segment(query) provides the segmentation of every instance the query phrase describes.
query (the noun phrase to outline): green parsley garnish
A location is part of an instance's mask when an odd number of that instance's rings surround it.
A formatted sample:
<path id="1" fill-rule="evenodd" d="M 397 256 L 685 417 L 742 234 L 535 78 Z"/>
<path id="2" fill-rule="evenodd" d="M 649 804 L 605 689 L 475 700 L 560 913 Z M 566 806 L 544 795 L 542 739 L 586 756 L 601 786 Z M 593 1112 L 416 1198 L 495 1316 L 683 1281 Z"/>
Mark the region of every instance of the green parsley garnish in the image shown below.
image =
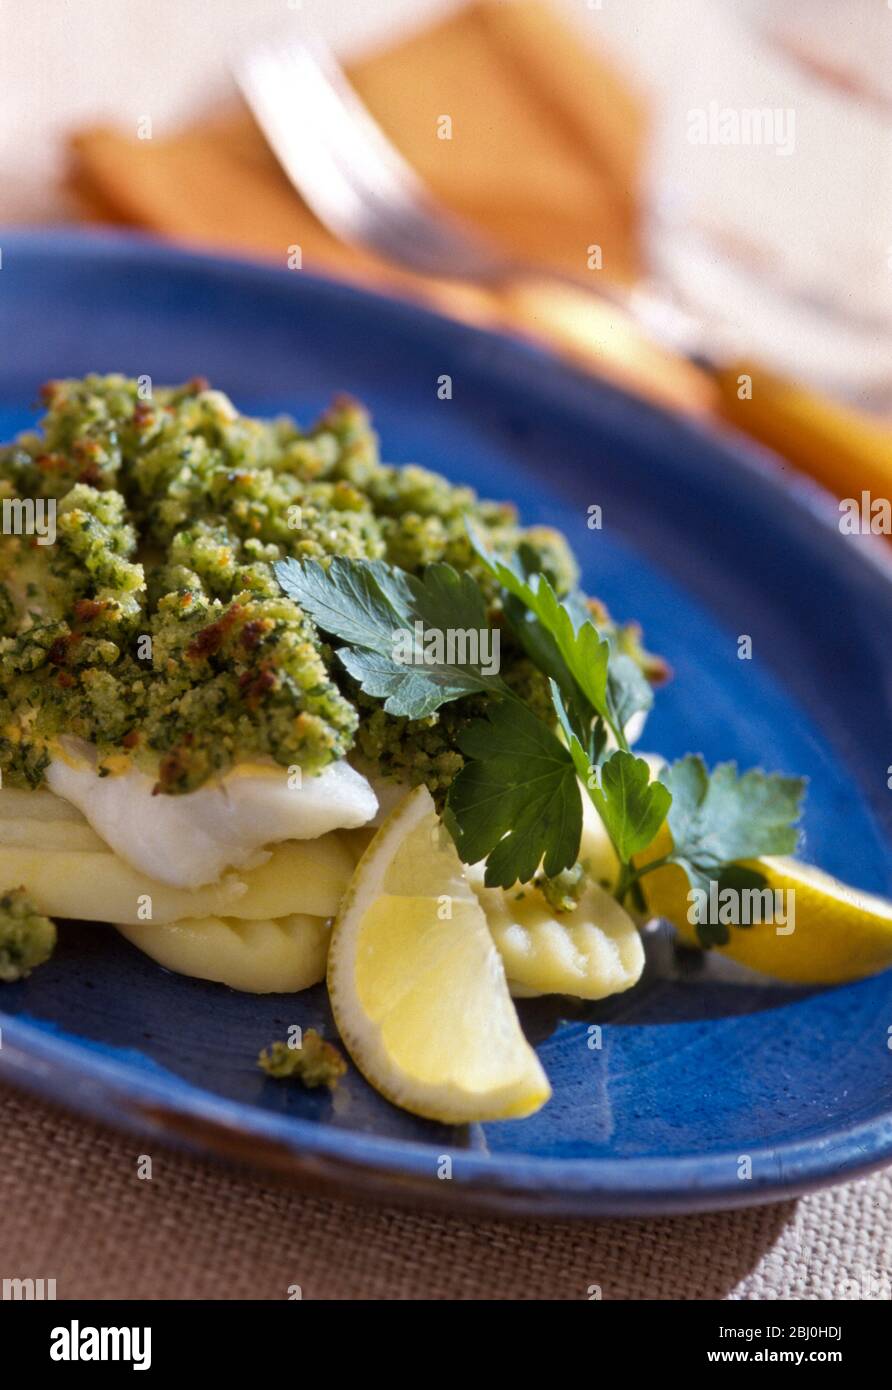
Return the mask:
<path id="1" fill-rule="evenodd" d="M 275 572 L 285 592 L 307 612 L 321 629 L 346 643 L 337 653 L 342 663 L 367 694 L 383 699 L 386 713 L 418 719 L 465 694 L 483 691 L 509 693 L 498 675 L 486 675 L 483 664 L 445 660 L 409 663 L 394 658 L 399 633 L 414 635 L 416 623 L 434 635 L 448 630 L 479 633 L 489 629 L 483 596 L 472 576 L 443 563 L 428 565 L 421 579 L 382 561 L 349 560 L 337 557 L 325 569 L 317 562 L 280 561 Z"/>
<path id="2" fill-rule="evenodd" d="M 740 775 L 732 762 L 718 765 L 710 775 L 701 756 L 689 755 L 670 766 L 663 775 L 672 797 L 668 820 L 674 846 L 667 860 L 684 867 L 692 886 L 708 890 L 709 882 L 719 878 L 725 866 L 765 855 L 784 855 L 794 852 L 799 835 L 794 825 L 799 818 L 805 780 L 768 774 L 756 769 Z"/>
<path id="3" fill-rule="evenodd" d="M 528 882 L 534 877 L 544 857 L 544 872 L 551 878 L 573 865 L 578 857 L 582 826 L 582 804 L 572 757 L 550 728 L 514 699 L 493 703 L 486 720 L 474 721 L 459 737 L 459 747 L 468 760 L 449 790 L 444 818 L 463 861 L 470 864 L 486 858 L 486 886 L 510 887 L 516 882 Z"/>
<path id="4" fill-rule="evenodd" d="M 681 865 L 694 887 L 703 886 L 741 860 L 794 850 L 804 782 L 755 770 L 739 776 L 732 764 L 722 764 L 710 776 L 700 756 L 686 756 L 652 780 L 647 763 L 630 752 L 626 732 L 629 719 L 652 704 L 652 691 L 637 662 L 617 645 L 615 630 L 604 635 L 597 627 L 592 603 L 579 593 L 559 598 L 547 575 L 530 570 L 530 553 L 522 547 L 509 561 L 492 555 L 469 526 L 469 538 L 483 569 L 496 584 L 499 616 L 535 667 L 548 678 L 554 718 L 539 717 L 503 682 L 492 664 L 476 657 L 457 660 L 445 642 L 426 644 L 426 635 L 462 632 L 493 638 L 485 597 L 473 576 L 443 563 L 429 565 L 419 578 L 381 561 L 335 558 L 325 567 L 315 561 L 286 560 L 275 567 L 281 585 L 327 635 L 342 641 L 337 657 L 366 694 L 383 700 L 387 713 L 419 719 L 468 694 L 489 696 L 485 714 L 463 728 L 456 739 L 466 761 L 449 788 L 443 818 L 465 863 L 486 860 L 485 884 L 506 888 L 533 880 L 541 868 L 550 880 L 575 866 L 581 840 L 583 788 L 603 822 L 621 864 L 615 894 L 622 903 L 644 875 L 667 861 Z M 645 866 L 635 865 L 667 819 L 674 843 L 670 854 Z M 396 637 L 414 633 L 409 659 L 397 654 Z"/>

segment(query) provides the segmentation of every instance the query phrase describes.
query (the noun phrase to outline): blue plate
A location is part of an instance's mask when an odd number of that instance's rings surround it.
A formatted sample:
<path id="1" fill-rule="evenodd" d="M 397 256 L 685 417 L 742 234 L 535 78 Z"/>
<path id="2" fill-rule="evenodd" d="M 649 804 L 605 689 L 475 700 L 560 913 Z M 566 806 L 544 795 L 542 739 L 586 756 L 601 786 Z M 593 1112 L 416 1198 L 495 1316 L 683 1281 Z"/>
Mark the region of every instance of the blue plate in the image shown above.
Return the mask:
<path id="1" fill-rule="evenodd" d="M 679 421 L 518 343 L 445 320 L 420 309 L 296 273 L 219 260 L 119 237 L 12 233 L 2 237 L 0 423 L 4 439 L 34 418 L 37 388 L 46 377 L 117 370 L 166 382 L 205 374 L 248 412 L 312 415 L 345 389 L 371 406 L 389 460 L 422 462 L 491 496 L 516 498 L 526 519 L 562 526 L 582 559 L 586 584 L 620 616 L 641 619 L 649 644 L 669 658 L 677 677 L 658 698 L 645 743 L 672 757 L 690 751 L 809 776 L 806 857 L 866 890 L 892 891 L 892 773 L 892 567 L 879 542 L 841 536 L 834 503 L 757 450 Z M 747 1204 L 805 1190 L 892 1161 L 892 973 L 846 987 L 805 990 L 731 979 L 712 958 L 678 954 L 660 933 L 651 939 L 646 976 L 634 991 L 597 1007 L 556 999 L 525 1004 L 521 1014 L 555 1088 L 552 1103 L 530 1120 L 459 1129 L 440 1128 L 391 1108 L 353 1071 L 332 1099 L 265 1080 L 255 1067 L 257 1050 L 292 1024 L 332 1027 L 323 988 L 294 996 L 251 997 L 163 972 L 105 926 L 70 926 L 55 959 L 22 984 L 4 987 L 0 1061 L 6 1078 L 106 1121 L 278 1170 L 332 1190 L 526 1213 L 642 1214 Z M 752 637 L 753 660 L 739 661 L 737 638 Z M 437 398 L 442 374 L 453 377 L 452 401 Z M 586 527 L 591 504 L 602 507 L 603 529 Z"/>

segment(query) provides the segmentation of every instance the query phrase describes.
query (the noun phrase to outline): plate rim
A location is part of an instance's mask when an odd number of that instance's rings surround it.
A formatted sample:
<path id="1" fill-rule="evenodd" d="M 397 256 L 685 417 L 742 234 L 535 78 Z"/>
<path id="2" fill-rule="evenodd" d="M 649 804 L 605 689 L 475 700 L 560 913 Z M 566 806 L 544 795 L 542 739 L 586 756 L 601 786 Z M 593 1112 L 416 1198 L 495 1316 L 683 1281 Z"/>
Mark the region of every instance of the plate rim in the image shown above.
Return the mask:
<path id="1" fill-rule="evenodd" d="M 101 1054 L 90 1045 L 46 1030 L 25 1015 L 1 1015 L 0 1075 L 72 1112 L 139 1133 L 157 1129 L 160 1138 L 191 1150 L 245 1163 L 245 1138 L 261 1145 L 260 1160 L 250 1163 L 343 1191 L 344 1185 L 366 1194 L 420 1200 L 504 1214 L 565 1217 L 669 1215 L 771 1203 L 864 1175 L 892 1161 L 892 1111 L 856 1125 L 841 1126 L 819 1136 L 747 1148 L 754 1176 L 744 1182 L 732 1176 L 740 1156 L 731 1150 L 717 1154 L 573 1159 L 480 1151 L 364 1133 L 264 1110 L 205 1090 L 168 1071 L 135 1074 L 126 1059 Z M 437 1162 L 448 1149 L 453 1177 L 447 1184 L 437 1178 Z M 88 1056 L 89 1072 L 80 1064 Z"/>
<path id="2" fill-rule="evenodd" d="M 264 1145 L 265 1167 L 277 1167 L 295 1177 L 395 1200 L 429 1200 L 436 1193 L 437 1205 L 533 1216 L 639 1216 L 723 1209 L 780 1200 L 864 1174 L 892 1162 L 892 1105 L 869 1120 L 841 1125 L 814 1136 L 749 1147 L 754 1175 L 748 1183 L 735 1179 L 733 1153 L 571 1159 L 504 1152 L 494 1155 L 467 1148 L 451 1150 L 453 1181 L 444 1184 L 436 1176 L 437 1144 L 364 1133 L 275 1113 L 201 1089 L 170 1072 L 140 1073 L 125 1060 L 102 1055 L 88 1042 L 53 1033 L 26 1016 L 1 1013 L 0 1075 L 76 1113 L 143 1133 L 154 1124 L 159 1137 L 197 1151 L 233 1158 L 227 1136 L 253 1139 Z M 173 245 L 141 232 L 85 230 L 62 228 L 0 228 L 4 251 L 136 261 L 144 268 L 178 267 L 199 274 L 223 270 L 285 287 L 288 270 L 246 257 Z M 828 490 L 801 475 L 787 473 L 773 452 L 730 430 L 717 435 L 695 417 L 681 417 L 600 378 L 595 382 L 602 395 L 646 413 L 657 427 L 687 430 L 741 473 L 758 473 L 786 500 L 841 542 L 836 501 Z M 591 377 L 537 345 L 503 332 L 455 320 L 423 304 L 303 271 L 299 282 L 325 294 L 366 306 L 371 300 L 406 324 L 463 334 L 467 341 L 491 342 L 528 363 L 531 356 L 552 374 L 591 386 Z M 892 550 L 877 537 L 877 544 L 846 546 L 848 564 L 865 565 L 892 598 Z"/>

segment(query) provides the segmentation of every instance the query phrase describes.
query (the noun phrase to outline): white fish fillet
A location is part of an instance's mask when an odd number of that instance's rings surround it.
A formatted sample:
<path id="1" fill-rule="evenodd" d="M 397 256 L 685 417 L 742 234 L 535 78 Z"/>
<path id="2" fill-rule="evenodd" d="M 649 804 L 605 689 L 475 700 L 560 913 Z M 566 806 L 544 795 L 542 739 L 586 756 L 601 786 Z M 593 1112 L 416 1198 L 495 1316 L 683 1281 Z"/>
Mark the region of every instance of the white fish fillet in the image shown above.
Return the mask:
<path id="1" fill-rule="evenodd" d="M 375 816 L 379 803 L 367 780 L 344 761 L 332 763 L 315 777 L 303 776 L 300 787 L 290 787 L 288 769 L 269 763 L 238 764 L 223 777 L 185 795 L 152 795 L 153 778 L 133 767 L 121 774 L 98 777 L 96 751 L 80 740 L 65 739 L 62 756 L 53 757 L 45 776 L 52 791 L 78 807 L 99 836 L 128 863 L 163 883 L 188 889 L 217 881 L 227 868 L 249 869 L 266 860 L 261 847 L 280 841 L 315 839 L 331 830 L 363 826 Z"/>

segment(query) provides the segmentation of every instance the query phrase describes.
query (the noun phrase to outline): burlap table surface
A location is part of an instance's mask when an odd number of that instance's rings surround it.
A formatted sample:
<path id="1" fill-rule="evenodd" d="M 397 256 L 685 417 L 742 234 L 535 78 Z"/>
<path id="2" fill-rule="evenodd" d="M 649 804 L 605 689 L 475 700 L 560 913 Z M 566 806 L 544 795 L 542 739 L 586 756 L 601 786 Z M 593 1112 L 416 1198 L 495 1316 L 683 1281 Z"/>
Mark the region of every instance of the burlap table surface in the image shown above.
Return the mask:
<path id="1" fill-rule="evenodd" d="M 604 1299 L 816 1299 L 890 1296 L 892 1273 L 892 1170 L 795 1201 L 739 1211 L 659 1220 L 592 1222 L 536 1222 L 456 1219 L 395 1208 L 354 1205 L 312 1197 L 262 1178 L 152 1146 L 152 1179 L 137 1177 L 138 1141 L 57 1111 L 24 1096 L 0 1088 L 0 1277 L 56 1278 L 58 1298 L 195 1299 L 287 1299 L 294 1284 L 310 1299 L 588 1299 L 595 1284 Z"/>

